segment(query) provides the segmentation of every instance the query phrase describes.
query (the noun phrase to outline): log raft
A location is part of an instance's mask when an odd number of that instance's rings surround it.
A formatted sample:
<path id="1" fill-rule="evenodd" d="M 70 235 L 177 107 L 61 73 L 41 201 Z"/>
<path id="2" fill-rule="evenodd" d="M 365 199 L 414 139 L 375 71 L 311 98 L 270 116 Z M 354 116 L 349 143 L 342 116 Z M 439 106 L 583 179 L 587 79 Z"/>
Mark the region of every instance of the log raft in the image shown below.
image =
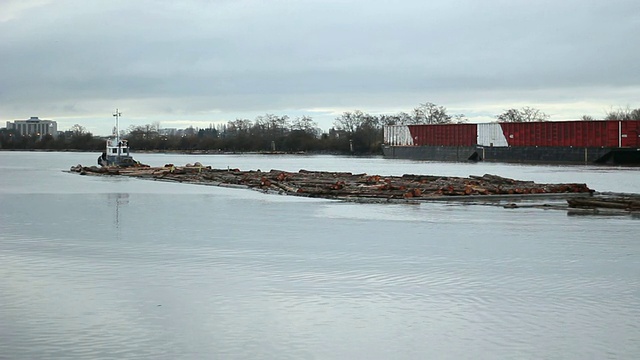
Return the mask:
<path id="1" fill-rule="evenodd" d="M 407 174 L 400 176 L 387 176 L 338 172 L 301 170 L 297 172 L 274 170 L 266 172 L 258 170 L 242 171 L 238 169 L 216 169 L 197 163 L 183 166 L 168 164 L 162 167 L 141 166 L 128 168 L 85 166 L 79 165 L 71 167 L 70 172 L 87 175 L 124 176 L 147 179 L 219 186 L 247 188 L 272 193 L 319 198 L 380 202 L 403 202 L 449 200 L 454 201 L 476 199 L 541 198 L 587 196 L 591 196 L 593 192 L 586 184 L 575 183 L 555 184 L 544 184 L 507 178 L 495 175 L 487 174 L 480 176 L 458 177 Z"/>

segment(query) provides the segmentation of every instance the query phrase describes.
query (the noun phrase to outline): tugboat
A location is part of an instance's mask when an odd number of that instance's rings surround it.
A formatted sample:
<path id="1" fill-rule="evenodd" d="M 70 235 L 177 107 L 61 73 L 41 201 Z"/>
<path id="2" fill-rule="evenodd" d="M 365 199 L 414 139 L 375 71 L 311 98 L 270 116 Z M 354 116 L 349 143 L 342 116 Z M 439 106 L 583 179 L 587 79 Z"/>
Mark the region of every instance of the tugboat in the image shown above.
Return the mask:
<path id="1" fill-rule="evenodd" d="M 139 162 L 135 161 L 131 155 L 130 152 L 127 140 L 120 139 L 119 132 L 119 119 L 122 114 L 117 108 L 113 115 L 116 119 L 116 125 L 114 129 L 114 133 L 112 138 L 107 139 L 106 144 L 106 149 L 98 159 L 98 164 L 104 167 L 109 166 L 126 167 L 139 165 Z"/>

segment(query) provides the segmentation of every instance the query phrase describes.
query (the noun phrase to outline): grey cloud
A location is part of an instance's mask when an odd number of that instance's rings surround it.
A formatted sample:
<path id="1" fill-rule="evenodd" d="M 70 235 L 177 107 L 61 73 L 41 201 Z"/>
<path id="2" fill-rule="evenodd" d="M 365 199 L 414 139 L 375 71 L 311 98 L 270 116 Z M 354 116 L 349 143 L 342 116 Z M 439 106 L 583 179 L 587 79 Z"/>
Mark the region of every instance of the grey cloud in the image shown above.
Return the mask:
<path id="1" fill-rule="evenodd" d="M 370 106 L 381 107 L 380 98 L 384 98 L 390 108 L 406 102 L 406 98 L 434 96 L 464 103 L 462 96 L 479 98 L 494 92 L 499 97 L 516 92 L 535 101 L 541 88 L 557 94 L 562 89 L 578 89 L 640 86 L 639 51 L 636 36 L 640 31 L 639 8 L 635 1 L 542 1 L 530 2 L 508 1 L 372 1 L 368 2 L 340 1 L 134 1 L 93 2 L 62 0 L 21 11 L 15 18 L 0 22 L 0 80 L 0 112 L 25 111 L 34 104 L 48 104 L 64 116 L 64 104 L 76 104 L 73 109 L 85 109 L 87 103 L 130 98 L 153 105 L 153 99 L 172 99 L 185 105 L 200 104 L 192 110 L 201 111 L 202 98 L 211 98 L 211 110 L 241 111 L 280 108 L 333 107 L 349 104 L 366 106 L 366 97 L 372 98 Z"/>

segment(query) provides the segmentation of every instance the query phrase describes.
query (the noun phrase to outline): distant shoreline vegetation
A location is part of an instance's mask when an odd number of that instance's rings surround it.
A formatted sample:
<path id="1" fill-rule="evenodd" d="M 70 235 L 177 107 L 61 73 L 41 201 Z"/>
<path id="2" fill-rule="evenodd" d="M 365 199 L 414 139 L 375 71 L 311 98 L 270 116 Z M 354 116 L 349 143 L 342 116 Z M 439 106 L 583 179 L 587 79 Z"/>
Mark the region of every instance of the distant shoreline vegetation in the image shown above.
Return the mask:
<path id="1" fill-rule="evenodd" d="M 383 130 L 384 125 L 408 125 L 464 123 L 468 121 L 464 114 L 449 115 L 445 107 L 428 102 L 415 107 L 410 113 L 402 112 L 391 115 L 373 115 L 361 111 L 345 112 L 334 120 L 334 127 L 324 134 L 310 116 L 304 116 L 291 119 L 286 115 L 280 116 L 269 114 L 256 117 L 253 121 L 241 118 L 226 123 L 206 128 L 164 129 L 157 123 L 142 125 L 133 125 L 120 133 L 121 137 L 127 139 L 133 151 L 148 152 L 211 153 L 303 153 L 377 155 L 382 154 Z M 98 151 L 104 151 L 106 137 L 95 136 L 79 124 L 75 124 L 69 131 L 59 132 L 57 136 L 36 134 L 20 135 L 16 130 L 4 128 L 0 129 L 0 150 Z M 548 120 L 549 116 L 540 110 L 529 107 L 518 109 L 509 109 L 496 116 L 496 121 L 505 122 L 527 122 Z M 640 109 L 627 109 L 610 110 L 606 115 L 604 120 L 640 120 Z M 594 120 L 591 116 L 583 115 L 581 120 Z"/>

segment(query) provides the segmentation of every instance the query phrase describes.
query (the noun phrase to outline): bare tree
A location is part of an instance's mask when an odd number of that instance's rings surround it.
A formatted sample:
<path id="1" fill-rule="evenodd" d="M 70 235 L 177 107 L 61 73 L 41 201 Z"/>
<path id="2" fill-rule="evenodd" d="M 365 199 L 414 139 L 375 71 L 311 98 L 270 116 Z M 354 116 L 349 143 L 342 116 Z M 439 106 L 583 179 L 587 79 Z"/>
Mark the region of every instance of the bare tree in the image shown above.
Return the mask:
<path id="1" fill-rule="evenodd" d="M 582 121 L 593 121 L 595 120 L 592 116 L 588 115 L 583 115 L 581 118 Z"/>
<path id="2" fill-rule="evenodd" d="M 446 108 L 442 106 L 438 106 L 430 102 L 426 102 L 428 103 L 421 104 L 413 110 L 413 124 L 447 124 L 452 122 L 452 117 L 447 114 Z"/>
<path id="3" fill-rule="evenodd" d="M 456 120 L 454 122 L 458 124 L 464 123 L 468 122 L 469 119 L 463 114 L 457 114 L 452 117 Z"/>
<path id="4" fill-rule="evenodd" d="M 625 108 L 620 108 L 617 110 L 613 110 L 613 109 L 606 113 L 605 120 L 640 120 L 640 108 L 632 109 L 628 106 Z"/>
<path id="5" fill-rule="evenodd" d="M 231 134 L 243 133 L 247 133 L 252 126 L 252 124 L 251 120 L 237 118 L 237 119 L 233 121 L 229 121 L 226 127 L 226 132 L 230 133 Z"/>
<path id="6" fill-rule="evenodd" d="M 282 133 L 286 132 L 289 128 L 289 118 L 287 115 L 281 116 L 277 116 L 273 114 L 264 114 L 266 115 L 256 117 L 255 121 L 254 126 L 259 128 L 267 133 L 271 134 Z"/>
<path id="7" fill-rule="evenodd" d="M 398 123 L 398 119 L 396 115 L 392 115 L 382 114 L 384 115 L 380 115 L 379 120 L 382 125 L 399 125 Z"/>
<path id="8" fill-rule="evenodd" d="M 127 129 L 127 133 L 125 133 L 124 137 L 141 139 L 139 138 L 153 138 L 158 136 L 160 128 L 159 127 L 159 122 L 153 122 L 155 123 L 139 126 L 141 125 L 132 125 Z"/>
<path id="9" fill-rule="evenodd" d="M 372 130 L 380 129 L 381 125 L 380 117 L 379 117 L 375 115 L 365 114 L 363 121 L 359 129 L 363 129 Z"/>
<path id="10" fill-rule="evenodd" d="M 71 128 L 71 133 L 72 131 L 73 136 L 81 136 L 87 134 L 86 128 L 85 127 L 78 124 L 74 124 Z"/>
<path id="11" fill-rule="evenodd" d="M 303 116 L 301 117 L 296 117 L 293 121 L 291 126 L 292 130 L 299 130 L 303 131 L 307 133 L 315 133 L 315 128 L 317 127 L 317 123 L 309 116 Z"/>
<path id="12" fill-rule="evenodd" d="M 523 118 L 525 122 L 537 122 L 546 121 L 551 117 L 539 109 L 528 107 L 523 107 L 521 110 L 522 115 L 523 113 Z"/>
<path id="13" fill-rule="evenodd" d="M 398 125 L 405 125 L 410 123 L 411 121 L 411 115 L 405 112 L 401 112 L 396 115 Z"/>
<path id="14" fill-rule="evenodd" d="M 529 107 L 524 107 L 521 109 L 509 109 L 501 114 L 496 116 L 497 120 L 501 122 L 532 122 L 547 121 L 551 117 L 538 109 Z"/>
<path id="15" fill-rule="evenodd" d="M 356 110 L 353 112 L 344 112 L 341 116 L 336 118 L 334 122 L 334 126 L 339 130 L 342 130 L 348 133 L 353 133 L 362 125 L 365 120 L 365 115 L 361 110 Z"/>
<path id="16" fill-rule="evenodd" d="M 508 109 L 501 114 L 496 116 L 497 120 L 500 122 L 522 122 L 521 116 L 519 110 L 515 109 Z"/>
<path id="17" fill-rule="evenodd" d="M 379 115 L 379 123 L 382 125 L 405 125 L 413 123 L 413 119 L 411 115 L 405 112 L 401 112 L 391 115 Z"/>

